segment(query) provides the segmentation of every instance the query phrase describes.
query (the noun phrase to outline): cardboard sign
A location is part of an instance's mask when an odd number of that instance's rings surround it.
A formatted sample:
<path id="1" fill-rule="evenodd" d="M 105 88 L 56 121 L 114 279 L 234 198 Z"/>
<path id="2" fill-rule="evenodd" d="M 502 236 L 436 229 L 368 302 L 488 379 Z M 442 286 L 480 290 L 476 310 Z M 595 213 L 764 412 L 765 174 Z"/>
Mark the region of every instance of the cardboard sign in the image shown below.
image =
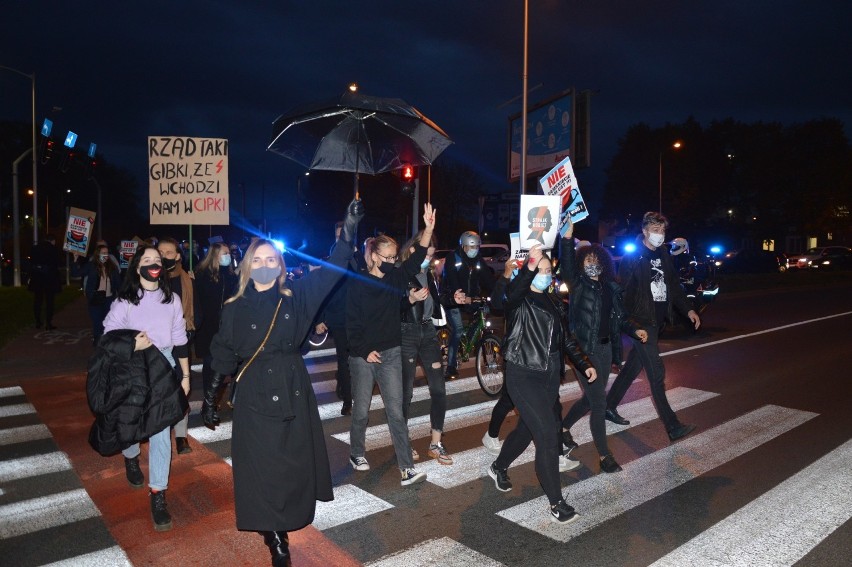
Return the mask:
<path id="1" fill-rule="evenodd" d="M 522 262 L 526 261 L 528 257 L 528 250 L 522 250 L 520 243 L 520 233 L 510 233 L 511 256 L 514 260 Z"/>
<path id="2" fill-rule="evenodd" d="M 139 244 L 139 240 L 121 240 L 120 242 L 119 269 L 127 269 L 131 260 L 135 254 Z"/>
<path id="3" fill-rule="evenodd" d="M 216 138 L 198 138 L 171 136 L 148 137 L 149 189 L 149 224 L 182 224 L 229 225 L 228 150 L 228 140 Z"/>
<path id="4" fill-rule="evenodd" d="M 521 239 L 520 244 L 520 249 L 529 250 L 534 244 L 541 244 L 543 250 L 548 250 L 553 248 L 558 232 L 558 223 L 560 207 L 560 197 L 556 195 L 552 196 L 542 195 L 521 195 L 521 201 L 519 225 Z"/>
<path id="5" fill-rule="evenodd" d="M 579 222 L 590 215 L 581 194 L 573 170 L 570 159 L 566 157 L 544 177 L 539 181 L 543 195 L 558 195 L 560 199 L 559 232 L 563 237 L 567 230 L 567 221 L 569 214 L 573 223 Z"/>
<path id="6" fill-rule="evenodd" d="M 64 241 L 62 249 L 67 252 L 74 253 L 85 256 L 91 239 L 91 234 L 95 220 L 96 213 L 91 211 L 70 207 L 69 210 L 69 216 L 67 221 Z"/>

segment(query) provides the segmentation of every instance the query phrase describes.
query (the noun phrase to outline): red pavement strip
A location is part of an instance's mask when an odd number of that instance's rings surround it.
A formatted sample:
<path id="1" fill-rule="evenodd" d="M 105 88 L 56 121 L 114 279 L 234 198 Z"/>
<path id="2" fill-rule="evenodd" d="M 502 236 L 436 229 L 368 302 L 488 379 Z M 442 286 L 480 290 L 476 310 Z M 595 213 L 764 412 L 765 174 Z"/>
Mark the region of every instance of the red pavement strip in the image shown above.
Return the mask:
<path id="1" fill-rule="evenodd" d="M 17 382 L 37 411 L 39 417 L 50 430 L 59 449 L 67 454 L 84 487 L 101 513 L 108 529 L 134 565 L 214 565 L 223 567 L 241 565 L 270 565 L 270 556 L 259 534 L 235 530 L 231 468 L 220 457 L 196 441 L 191 454 L 173 455 L 167 500 L 173 520 L 173 528 L 165 533 L 153 530 L 147 489 L 131 489 L 125 478 L 122 456 L 102 457 L 89 446 L 87 438 L 93 419 L 87 404 L 85 390 L 85 361 L 91 351 L 88 338 L 77 344 L 52 344 L 47 347 L 34 330 L 28 330 L 0 351 L 0 386 L 15 385 L 14 369 L 28 370 L 20 373 L 31 376 Z M 289 534 L 294 566 L 354 566 L 361 565 L 315 528 L 310 526 Z M 57 315 L 55 322 L 61 330 L 76 333 L 82 331 L 88 323 L 84 303 L 79 299 Z M 58 374 L 54 364 L 38 377 L 39 362 L 63 360 L 67 363 L 65 374 Z M 143 444 L 141 463 L 147 479 L 147 444 Z"/>

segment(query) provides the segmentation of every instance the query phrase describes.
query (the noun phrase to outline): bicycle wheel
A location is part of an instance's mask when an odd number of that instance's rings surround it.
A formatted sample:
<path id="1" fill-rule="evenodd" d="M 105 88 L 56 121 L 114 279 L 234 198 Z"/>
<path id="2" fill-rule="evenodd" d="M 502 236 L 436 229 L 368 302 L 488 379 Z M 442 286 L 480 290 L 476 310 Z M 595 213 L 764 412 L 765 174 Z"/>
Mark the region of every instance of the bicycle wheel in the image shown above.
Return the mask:
<path id="1" fill-rule="evenodd" d="M 482 389 L 486 394 L 492 397 L 496 397 L 500 395 L 504 387 L 504 377 L 505 367 L 502 352 L 502 345 L 500 339 L 493 335 L 489 334 L 482 339 L 477 347 L 475 359 L 477 378 Z"/>
<path id="2" fill-rule="evenodd" d="M 437 337 L 441 354 L 442 373 L 446 373 L 448 357 L 448 352 L 450 337 L 450 330 L 446 327 L 441 327 L 437 329 Z"/>

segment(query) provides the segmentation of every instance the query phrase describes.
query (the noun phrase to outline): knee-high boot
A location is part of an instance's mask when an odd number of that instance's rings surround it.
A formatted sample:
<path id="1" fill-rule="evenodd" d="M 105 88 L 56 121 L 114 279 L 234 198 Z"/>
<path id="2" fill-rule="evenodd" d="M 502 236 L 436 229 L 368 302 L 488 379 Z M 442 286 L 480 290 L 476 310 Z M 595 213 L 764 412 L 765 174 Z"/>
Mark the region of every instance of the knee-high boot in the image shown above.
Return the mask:
<path id="1" fill-rule="evenodd" d="M 292 567 L 291 557 L 289 550 L 289 542 L 287 532 L 281 531 L 275 532 L 260 532 L 264 539 L 265 544 L 269 547 L 271 555 L 273 567 Z"/>
<path id="2" fill-rule="evenodd" d="M 211 370 L 209 374 L 203 372 L 204 386 L 204 398 L 201 411 L 201 414 L 204 425 L 213 430 L 220 422 L 217 410 L 218 410 L 217 402 L 221 389 L 224 384 L 224 380 L 225 376 L 217 372 Z"/>

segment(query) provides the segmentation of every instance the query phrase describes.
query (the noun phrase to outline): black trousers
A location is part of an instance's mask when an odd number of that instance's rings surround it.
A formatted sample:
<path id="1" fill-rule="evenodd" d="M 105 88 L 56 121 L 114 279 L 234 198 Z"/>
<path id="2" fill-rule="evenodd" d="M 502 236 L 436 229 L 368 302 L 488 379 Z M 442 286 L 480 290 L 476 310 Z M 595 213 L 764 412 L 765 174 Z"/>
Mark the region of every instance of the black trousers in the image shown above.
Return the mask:
<path id="1" fill-rule="evenodd" d="M 42 322 L 41 312 L 43 303 L 45 307 L 45 318 L 44 320 L 47 325 L 51 325 L 54 312 L 54 302 L 55 296 L 54 292 L 41 289 L 36 289 L 33 291 L 34 295 L 34 304 L 33 308 L 35 321 L 38 327 Z"/>
<path id="2" fill-rule="evenodd" d="M 328 327 L 329 332 L 334 340 L 337 360 L 337 373 L 336 375 L 338 392 L 343 401 L 351 404 L 352 400 L 351 385 L 351 377 L 349 365 L 349 342 L 345 327 L 335 327 Z"/>

